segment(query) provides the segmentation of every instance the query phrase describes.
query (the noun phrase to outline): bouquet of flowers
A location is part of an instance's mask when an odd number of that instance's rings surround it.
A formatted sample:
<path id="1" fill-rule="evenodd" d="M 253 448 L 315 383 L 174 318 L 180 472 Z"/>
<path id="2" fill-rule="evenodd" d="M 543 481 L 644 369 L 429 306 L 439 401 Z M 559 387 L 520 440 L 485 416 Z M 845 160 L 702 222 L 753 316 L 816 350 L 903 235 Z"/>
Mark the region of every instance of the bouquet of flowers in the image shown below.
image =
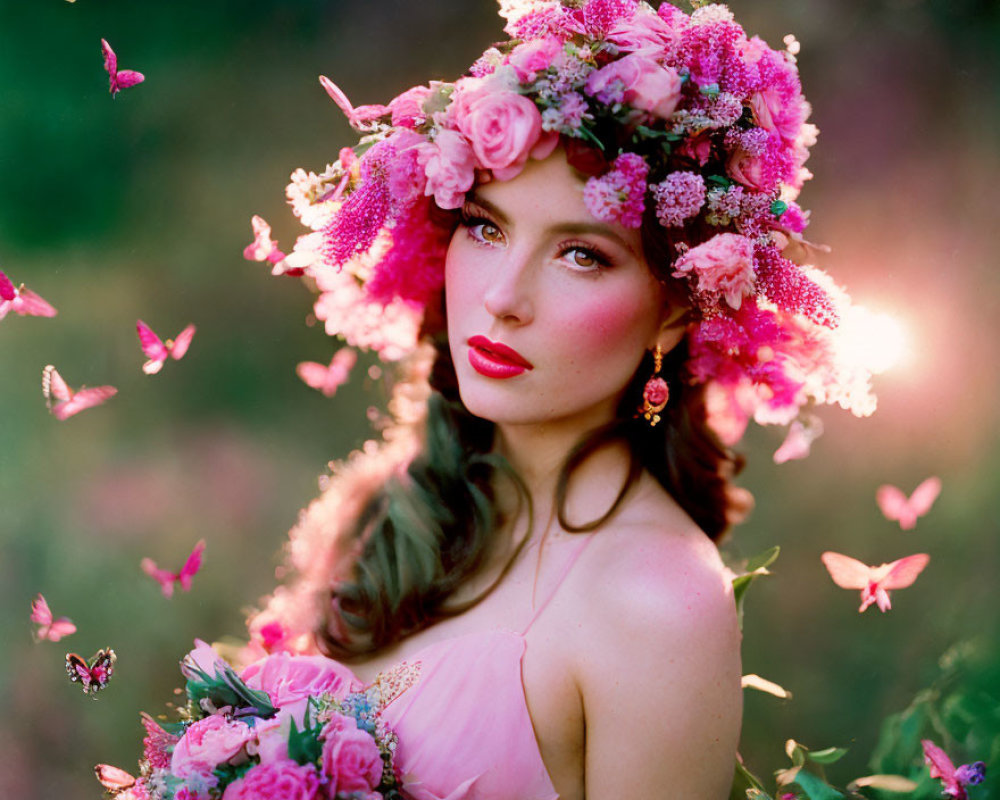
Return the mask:
<path id="1" fill-rule="evenodd" d="M 381 703 L 378 686 L 352 692 L 354 682 L 339 664 L 318 656 L 271 655 L 245 668 L 240 675 L 207 644 L 196 639 L 196 647 L 181 661 L 188 701 L 177 722 L 161 723 L 144 714 L 144 754 L 138 778 L 110 765 L 96 766 L 97 777 L 115 800 L 382 800 L 402 797 L 393 761 L 397 738 L 379 719 Z"/>

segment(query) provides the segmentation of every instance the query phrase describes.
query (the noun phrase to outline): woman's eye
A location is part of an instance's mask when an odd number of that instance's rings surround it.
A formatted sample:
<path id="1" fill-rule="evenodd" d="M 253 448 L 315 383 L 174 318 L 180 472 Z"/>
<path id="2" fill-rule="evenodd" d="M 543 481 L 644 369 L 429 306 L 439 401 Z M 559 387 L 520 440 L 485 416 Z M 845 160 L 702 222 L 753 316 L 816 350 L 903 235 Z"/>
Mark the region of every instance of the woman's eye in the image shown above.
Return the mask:
<path id="1" fill-rule="evenodd" d="M 570 246 L 563 251 L 562 258 L 568 263 L 570 267 L 582 271 L 595 271 L 600 269 L 609 265 L 609 261 L 593 250 L 584 247 L 576 246 Z"/>
<path id="2" fill-rule="evenodd" d="M 462 223 L 467 229 L 471 237 L 476 241 L 487 244 L 498 244 L 503 242 L 503 234 L 497 225 L 484 218 L 470 215 L 464 219 Z"/>

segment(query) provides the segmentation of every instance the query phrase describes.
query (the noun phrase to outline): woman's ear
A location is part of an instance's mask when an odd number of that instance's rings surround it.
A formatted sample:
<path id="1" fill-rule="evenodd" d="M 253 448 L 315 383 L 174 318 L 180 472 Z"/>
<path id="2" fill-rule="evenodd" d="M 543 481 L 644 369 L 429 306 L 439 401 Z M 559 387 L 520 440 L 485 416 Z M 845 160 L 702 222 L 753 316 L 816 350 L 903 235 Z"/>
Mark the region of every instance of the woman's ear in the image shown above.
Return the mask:
<path id="1" fill-rule="evenodd" d="M 689 309 L 682 304 L 675 304 L 664 308 L 663 318 L 661 322 L 656 341 L 664 353 L 671 351 L 683 338 L 686 332 L 689 313 Z"/>

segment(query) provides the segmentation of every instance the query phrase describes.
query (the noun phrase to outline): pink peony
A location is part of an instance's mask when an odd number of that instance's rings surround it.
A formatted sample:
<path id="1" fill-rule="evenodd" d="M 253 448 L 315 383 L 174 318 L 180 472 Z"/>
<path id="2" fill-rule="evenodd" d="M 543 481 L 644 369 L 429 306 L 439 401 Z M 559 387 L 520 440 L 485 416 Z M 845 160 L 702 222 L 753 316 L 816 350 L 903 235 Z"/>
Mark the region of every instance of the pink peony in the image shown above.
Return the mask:
<path id="1" fill-rule="evenodd" d="M 541 135 L 541 115 L 533 101 L 515 92 L 491 90 L 478 92 L 474 98 L 457 106 L 456 122 L 460 130 L 471 142 L 479 167 L 492 170 L 497 180 L 509 180 L 517 175 L 523 167 Z"/>
<path id="2" fill-rule="evenodd" d="M 623 102 L 661 118 L 669 118 L 676 108 L 681 97 L 681 80 L 675 69 L 661 66 L 652 59 L 640 54 L 631 54 L 608 64 L 590 74 L 585 88 L 587 93 L 598 98 L 602 103 L 615 102 L 619 93 Z"/>
<path id="3" fill-rule="evenodd" d="M 391 122 L 393 126 L 401 126 L 413 129 L 425 119 L 423 104 L 431 93 L 431 89 L 426 86 L 415 86 L 394 98 L 390 103 L 388 107 L 391 113 Z"/>
<path id="4" fill-rule="evenodd" d="M 520 83 L 530 83 L 536 79 L 537 73 L 547 69 L 563 50 L 563 41 L 552 35 L 541 38 L 531 40 L 518 45 L 507 58 L 507 63 L 513 67 Z"/>
<path id="5" fill-rule="evenodd" d="M 745 296 L 752 294 L 754 286 L 753 244 L 747 237 L 731 233 L 721 233 L 688 251 L 675 262 L 674 277 L 697 277 L 696 291 L 710 302 L 716 302 L 721 294 L 733 309 L 739 309 Z"/>
<path id="6" fill-rule="evenodd" d="M 747 187 L 760 191 L 766 191 L 771 188 L 764 162 L 761 157 L 752 155 L 742 148 L 738 148 L 732 153 L 727 162 L 727 170 L 730 177 Z"/>
<path id="7" fill-rule="evenodd" d="M 310 764 L 301 766 L 289 759 L 275 763 L 259 764 L 250 769 L 245 775 L 227 786 L 222 796 L 222 800 L 302 800 L 315 800 L 320 797 L 320 782 L 315 767 Z"/>
<path id="8" fill-rule="evenodd" d="M 766 89 L 755 93 L 750 98 L 750 104 L 759 125 L 769 131 L 776 132 L 787 142 L 794 142 L 800 129 L 810 110 L 808 103 L 800 96 L 787 101 L 774 86 Z"/>
<path id="9" fill-rule="evenodd" d="M 640 10 L 636 15 L 628 19 L 619 20 L 607 34 L 607 39 L 624 50 L 660 58 L 666 53 L 672 52 L 679 38 L 679 33 L 676 27 L 665 19 L 653 13 Z"/>
<path id="10" fill-rule="evenodd" d="M 265 691 L 277 707 L 290 714 L 297 720 L 301 720 L 309 696 L 327 693 L 337 696 L 344 696 L 350 688 L 351 678 L 345 667 L 330 659 L 320 656 L 295 656 L 283 652 L 272 655 L 247 667 L 240 676 L 250 688 Z"/>
<path id="11" fill-rule="evenodd" d="M 433 143 L 426 143 L 418 146 L 419 157 L 427 179 L 425 194 L 434 197 L 436 204 L 443 209 L 458 209 L 463 203 L 466 192 L 472 188 L 475 178 L 475 154 L 467 139 L 456 131 L 445 129 L 440 131 Z"/>
<path id="12" fill-rule="evenodd" d="M 378 786 L 381 780 L 383 765 L 379 750 L 372 737 L 358 728 L 353 718 L 337 715 L 323 729 L 321 737 L 324 741 L 321 759 L 322 769 L 329 781 L 330 793 L 372 790 Z"/>
<path id="13" fill-rule="evenodd" d="M 215 767 L 235 756 L 253 736 L 253 730 L 243 722 L 229 721 L 220 715 L 211 715 L 192 724 L 177 743 L 171 756 L 170 771 L 179 778 L 186 778 L 195 774 L 210 774 Z"/>

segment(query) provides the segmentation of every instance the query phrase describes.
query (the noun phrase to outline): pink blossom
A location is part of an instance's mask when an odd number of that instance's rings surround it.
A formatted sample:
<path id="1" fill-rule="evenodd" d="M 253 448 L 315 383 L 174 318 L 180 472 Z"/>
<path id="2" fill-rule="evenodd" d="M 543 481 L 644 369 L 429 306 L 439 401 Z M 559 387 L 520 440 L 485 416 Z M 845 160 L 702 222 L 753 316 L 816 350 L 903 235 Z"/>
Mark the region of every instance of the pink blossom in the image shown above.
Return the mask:
<path id="1" fill-rule="evenodd" d="M 241 751 L 246 743 L 253 738 L 253 733 L 249 726 L 242 722 L 226 720 L 222 715 L 211 715 L 195 722 L 189 727 L 175 746 L 171 758 L 170 770 L 176 777 L 185 778 L 193 774 L 210 774 L 215 767 L 231 758 Z"/>
<path id="2" fill-rule="evenodd" d="M 321 759 L 322 768 L 329 781 L 331 795 L 341 792 L 364 791 L 376 788 L 381 781 L 383 765 L 379 750 L 372 737 L 357 728 L 354 718 L 337 715 L 323 729 L 321 737 L 324 741 Z"/>
<path id="3" fill-rule="evenodd" d="M 513 50 L 507 58 L 507 63 L 513 67 L 521 83 L 529 83 L 535 80 L 538 72 L 546 70 L 563 50 L 563 42 L 558 38 L 552 35 L 530 40 L 519 45 Z"/>
<path id="4" fill-rule="evenodd" d="M 584 203 L 594 217 L 605 222 L 618 222 L 627 228 L 638 228 L 641 224 L 645 205 L 646 179 L 649 167 L 642 157 L 634 153 L 623 153 L 613 162 L 611 170 L 600 176 L 589 178 L 584 189 Z"/>
<path id="5" fill-rule="evenodd" d="M 423 103 L 431 93 L 431 89 L 426 86 L 415 86 L 399 95 L 390 102 L 388 107 L 391 113 L 391 125 L 414 128 L 424 120 Z"/>
<path id="6" fill-rule="evenodd" d="M 655 200 L 657 217 L 664 226 L 681 226 L 688 219 L 698 213 L 706 199 L 706 187 L 704 179 L 700 174 L 686 171 L 678 171 L 670 174 L 665 180 L 651 188 Z"/>
<path id="7" fill-rule="evenodd" d="M 726 165 L 729 176 L 745 186 L 760 191 L 768 191 L 772 184 L 766 173 L 764 160 L 760 156 L 756 156 L 741 148 L 737 148 L 730 156 Z"/>
<path id="8" fill-rule="evenodd" d="M 706 133 L 702 133 L 697 135 L 685 138 L 682 143 L 677 152 L 681 155 L 696 161 L 700 166 L 704 166 L 708 161 L 711 155 L 712 144 L 710 136 Z"/>
<path id="9" fill-rule="evenodd" d="M 272 655 L 247 667 L 240 676 L 250 688 L 265 691 L 277 707 L 292 714 L 296 719 L 301 719 L 309 696 L 327 693 L 341 697 L 349 690 L 351 679 L 347 670 L 337 662 L 320 656 L 294 656 L 283 652 Z"/>
<path id="10" fill-rule="evenodd" d="M 633 16 L 638 5 L 637 0 L 589 0 L 583 7 L 583 20 L 586 28 L 592 35 L 603 36 L 616 25 Z"/>
<path id="11" fill-rule="evenodd" d="M 171 761 L 171 754 L 180 737 L 169 733 L 159 726 L 149 715 L 144 713 L 141 717 L 142 724 L 146 732 L 143 742 L 144 757 L 149 763 L 151 767 L 161 769 L 169 769 Z"/>
<path id="12" fill-rule="evenodd" d="M 475 154 L 467 139 L 459 132 L 448 129 L 439 132 L 433 143 L 426 143 L 418 146 L 420 162 L 423 166 L 427 181 L 425 192 L 426 196 L 433 196 L 437 205 L 443 209 L 457 209 L 463 204 L 466 192 L 471 189 L 475 180 Z"/>
<path id="13" fill-rule="evenodd" d="M 688 251 L 675 262 L 674 277 L 697 277 L 696 291 L 710 302 L 722 295 L 733 309 L 739 309 L 745 296 L 750 295 L 754 288 L 753 244 L 747 237 L 731 233 L 721 233 Z"/>
<path id="14" fill-rule="evenodd" d="M 247 744 L 247 752 L 252 756 L 256 755 L 261 763 L 276 763 L 288 759 L 288 741 L 292 718 L 290 714 L 281 710 L 276 716 L 266 720 L 260 720 L 254 727 L 255 739 Z"/>
<path id="15" fill-rule="evenodd" d="M 622 19 L 615 23 L 607 35 L 607 39 L 623 49 L 629 51 L 660 58 L 672 51 L 679 37 L 676 27 L 667 20 L 650 12 L 644 12 L 641 8 L 633 17 Z"/>
<path id="16" fill-rule="evenodd" d="M 315 800 L 320 797 L 320 782 L 315 767 L 310 764 L 302 766 L 290 760 L 256 765 L 243 776 L 227 786 L 222 796 L 223 800 L 274 800 L 279 797 L 283 800 Z"/>
<path id="17" fill-rule="evenodd" d="M 630 54 L 606 65 L 589 76 L 585 88 L 588 94 L 605 103 L 614 102 L 617 93 L 621 93 L 622 101 L 638 109 L 649 112 L 655 116 L 666 119 L 674 112 L 681 97 L 681 81 L 677 71 L 670 67 L 663 67 L 651 58 L 638 54 Z"/>
<path id="18" fill-rule="evenodd" d="M 512 91 L 489 90 L 481 92 L 465 106 L 464 114 L 460 105 L 456 121 L 460 130 L 471 141 L 479 166 L 493 171 L 494 176 L 500 180 L 509 180 L 518 174 L 527 160 L 541 133 L 541 115 L 533 101 L 522 95 Z"/>

